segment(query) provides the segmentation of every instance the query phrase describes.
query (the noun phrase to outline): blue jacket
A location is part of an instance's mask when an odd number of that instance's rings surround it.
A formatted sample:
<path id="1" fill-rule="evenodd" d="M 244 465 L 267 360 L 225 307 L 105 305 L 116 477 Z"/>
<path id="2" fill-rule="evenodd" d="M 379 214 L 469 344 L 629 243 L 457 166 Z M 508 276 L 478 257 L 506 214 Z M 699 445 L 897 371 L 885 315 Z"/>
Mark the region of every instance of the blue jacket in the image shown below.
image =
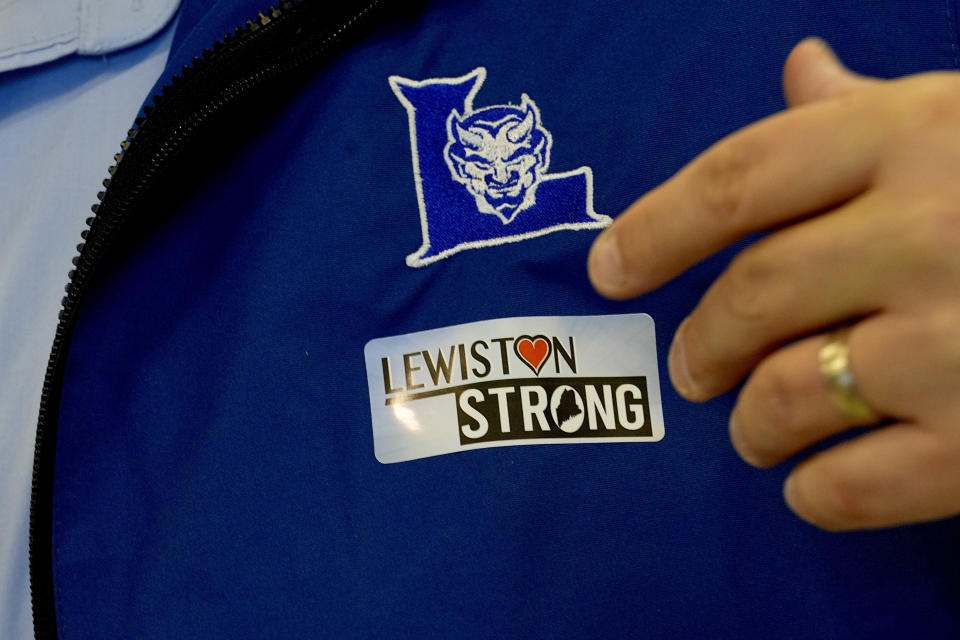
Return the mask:
<path id="1" fill-rule="evenodd" d="M 597 229 L 720 137 L 782 108 L 779 72 L 790 47 L 806 35 L 821 35 L 858 72 L 882 76 L 960 67 L 956 1 L 790 3 L 742 2 L 556 2 L 296 3 L 269 9 L 249 0 L 185 3 L 167 72 L 119 155 L 70 277 L 40 415 L 31 535 L 31 576 L 37 637 L 331 637 L 960 638 L 960 520 L 837 536 L 803 524 L 785 508 L 779 490 L 793 460 L 765 473 L 741 463 L 727 442 L 726 425 L 734 393 L 700 406 L 683 402 L 667 382 L 665 355 L 675 328 L 739 247 L 721 252 L 662 288 L 627 303 L 602 300 L 590 288 L 583 264 Z M 421 427 L 449 438 L 422 448 L 414 432 Z"/>

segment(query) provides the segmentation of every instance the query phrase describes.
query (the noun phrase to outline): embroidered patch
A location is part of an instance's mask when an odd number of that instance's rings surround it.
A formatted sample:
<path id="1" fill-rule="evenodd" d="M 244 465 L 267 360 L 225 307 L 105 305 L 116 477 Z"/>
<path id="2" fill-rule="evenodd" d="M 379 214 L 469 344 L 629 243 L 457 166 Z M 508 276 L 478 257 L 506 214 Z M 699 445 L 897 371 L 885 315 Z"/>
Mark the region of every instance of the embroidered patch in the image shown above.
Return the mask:
<path id="1" fill-rule="evenodd" d="M 520 105 L 496 105 L 474 109 L 473 100 L 487 75 L 483 66 L 459 78 L 434 78 L 418 81 L 391 75 L 388 83 L 408 114 L 415 186 L 419 205 L 423 242 L 419 250 L 405 258 L 410 267 L 424 266 L 463 250 L 525 240 L 559 230 L 599 229 L 611 224 L 611 218 L 594 212 L 592 172 L 588 166 L 560 173 L 548 173 L 553 138 L 543 124 L 538 106 L 524 93 Z"/>
<path id="2" fill-rule="evenodd" d="M 654 322 L 647 314 L 595 316 L 548 316 L 495 319 L 370 340 L 364 350 L 371 411 L 375 457 L 384 464 L 480 448 L 538 444 L 654 442 L 663 438 L 664 424 L 660 394 Z"/>

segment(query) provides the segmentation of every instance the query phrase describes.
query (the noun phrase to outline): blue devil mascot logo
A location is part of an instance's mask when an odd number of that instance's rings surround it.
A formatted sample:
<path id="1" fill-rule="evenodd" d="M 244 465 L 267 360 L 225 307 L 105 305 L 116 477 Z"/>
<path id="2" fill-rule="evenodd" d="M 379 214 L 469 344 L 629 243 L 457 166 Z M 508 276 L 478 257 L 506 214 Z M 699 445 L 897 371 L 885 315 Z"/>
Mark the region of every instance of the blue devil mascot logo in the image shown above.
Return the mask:
<path id="1" fill-rule="evenodd" d="M 505 225 L 510 223 L 517 213 L 535 204 L 536 190 L 549 166 L 549 154 L 552 141 L 548 132 L 542 128 L 535 104 L 524 93 L 521 108 L 506 106 L 486 107 L 463 118 L 455 109 L 451 114 L 448 127 L 448 143 L 443 152 L 454 180 L 464 185 L 469 193 L 474 196 L 478 210 L 482 213 L 497 215 Z"/>
<path id="2" fill-rule="evenodd" d="M 419 203 L 423 243 L 419 250 L 407 257 L 407 265 L 420 267 L 466 249 L 516 242 L 559 230 L 597 229 L 610 225 L 611 219 L 592 210 L 592 172 L 588 166 L 562 173 L 548 174 L 553 137 L 543 126 L 538 106 L 524 93 L 520 105 L 495 105 L 474 110 L 472 103 L 486 76 L 485 68 L 478 68 L 464 77 L 416 81 L 392 75 L 388 82 L 408 113 L 415 183 Z"/>

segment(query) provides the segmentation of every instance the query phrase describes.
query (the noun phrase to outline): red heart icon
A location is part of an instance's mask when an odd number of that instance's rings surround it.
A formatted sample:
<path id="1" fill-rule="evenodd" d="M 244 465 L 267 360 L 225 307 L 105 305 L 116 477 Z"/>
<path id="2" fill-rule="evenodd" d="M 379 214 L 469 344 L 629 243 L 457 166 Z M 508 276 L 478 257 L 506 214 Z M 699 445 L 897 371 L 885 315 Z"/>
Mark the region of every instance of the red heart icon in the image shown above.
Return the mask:
<path id="1" fill-rule="evenodd" d="M 518 357 L 537 375 L 549 356 L 551 348 L 547 337 L 542 335 L 534 336 L 524 336 L 517 337 L 514 343 L 514 350 Z"/>

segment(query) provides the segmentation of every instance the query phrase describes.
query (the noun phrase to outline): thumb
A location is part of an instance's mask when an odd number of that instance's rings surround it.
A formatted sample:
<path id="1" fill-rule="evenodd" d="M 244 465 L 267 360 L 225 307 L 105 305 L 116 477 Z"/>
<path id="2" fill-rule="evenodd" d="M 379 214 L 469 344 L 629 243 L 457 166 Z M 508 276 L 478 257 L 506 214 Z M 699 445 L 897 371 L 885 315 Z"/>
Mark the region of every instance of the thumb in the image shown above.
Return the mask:
<path id="1" fill-rule="evenodd" d="M 879 80 L 856 74 L 847 69 L 838 59 L 825 41 L 819 38 L 806 38 L 793 48 L 784 65 L 783 76 L 783 88 L 788 105 L 793 107 L 841 95 L 848 92 L 880 83 Z"/>

